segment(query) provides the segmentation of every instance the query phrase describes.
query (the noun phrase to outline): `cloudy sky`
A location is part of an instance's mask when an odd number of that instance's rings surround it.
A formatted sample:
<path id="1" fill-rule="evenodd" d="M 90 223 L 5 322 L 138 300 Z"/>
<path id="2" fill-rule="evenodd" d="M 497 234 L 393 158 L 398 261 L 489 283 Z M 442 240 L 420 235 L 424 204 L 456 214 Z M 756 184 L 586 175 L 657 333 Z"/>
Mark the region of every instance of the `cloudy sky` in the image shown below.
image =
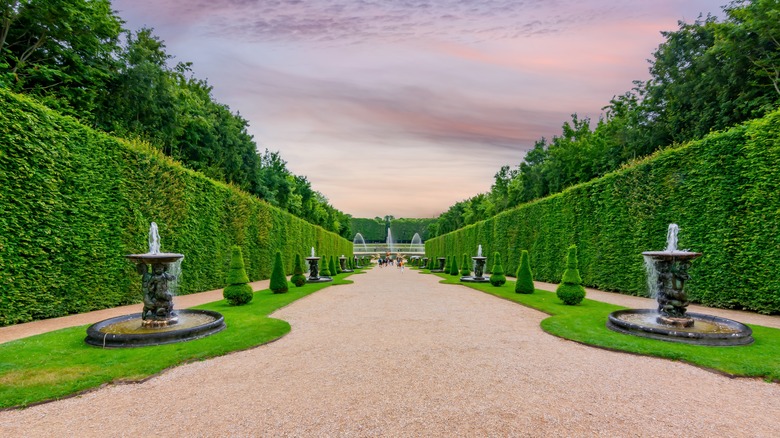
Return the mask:
<path id="1" fill-rule="evenodd" d="M 648 59 L 662 39 L 660 31 L 677 29 L 677 20 L 694 21 L 701 12 L 720 16 L 724 0 L 161 0 L 113 0 L 113 5 L 130 30 L 151 26 L 177 61 L 192 61 L 194 74 L 213 85 L 215 98 L 246 118 L 259 149 L 279 151 L 293 173 L 307 176 L 315 189 L 323 193 L 334 207 L 355 217 L 436 217 L 456 202 L 489 190 L 495 174 L 502 165 L 517 166 L 536 139 L 557 135 L 572 113 L 596 119 L 612 97 L 631 89 L 633 80 L 647 80 Z"/>

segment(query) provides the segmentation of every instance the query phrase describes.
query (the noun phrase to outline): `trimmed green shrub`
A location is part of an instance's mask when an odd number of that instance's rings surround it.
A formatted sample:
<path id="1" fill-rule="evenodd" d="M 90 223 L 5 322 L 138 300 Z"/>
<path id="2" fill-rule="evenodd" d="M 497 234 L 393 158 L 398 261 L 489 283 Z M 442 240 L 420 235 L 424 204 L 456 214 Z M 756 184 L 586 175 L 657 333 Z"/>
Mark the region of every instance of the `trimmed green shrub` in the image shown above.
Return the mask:
<path id="1" fill-rule="evenodd" d="M 223 296 L 230 305 L 245 305 L 252 301 L 254 293 L 249 283 L 249 279 L 246 273 L 241 249 L 238 245 L 231 248 L 231 258 L 227 281 L 228 286 L 223 289 Z"/>
<path id="2" fill-rule="evenodd" d="M 568 250 L 566 269 L 563 274 L 562 279 L 556 290 L 556 294 L 566 305 L 576 305 L 582 302 L 586 293 L 585 289 L 582 285 L 582 279 L 578 269 L 577 246 L 571 245 Z"/>
<path id="3" fill-rule="evenodd" d="M 319 276 L 322 277 L 329 277 L 332 275 L 330 269 L 328 259 L 326 256 L 322 256 L 320 260 L 319 261 L 319 269 L 320 267 Z"/>
<path id="4" fill-rule="evenodd" d="M 533 275 L 530 264 L 530 258 L 527 250 L 522 250 L 521 259 L 516 275 L 515 293 L 530 294 L 534 292 L 535 288 L 533 279 Z"/>
<path id="5" fill-rule="evenodd" d="M 335 261 L 335 258 L 332 254 L 329 258 L 329 269 L 333 276 L 340 274 L 339 264 Z"/>
<path id="6" fill-rule="evenodd" d="M 469 276 L 471 272 L 470 267 L 470 259 L 467 254 L 463 253 L 463 259 L 462 266 L 460 271 L 460 275 L 463 276 Z"/>
<path id="7" fill-rule="evenodd" d="M 457 276 L 459 273 L 458 265 L 457 260 L 457 256 L 453 255 L 452 258 L 450 268 L 448 273 L 453 276 Z"/>
<path id="8" fill-rule="evenodd" d="M 304 274 L 304 270 L 300 254 L 296 254 L 295 259 L 295 263 L 292 278 L 291 276 L 291 281 L 296 287 L 300 287 L 304 285 L 307 281 L 306 277 Z"/>
<path id="9" fill-rule="evenodd" d="M 450 272 L 451 260 L 451 256 L 445 256 L 445 261 L 443 271 L 444 273 L 448 273 Z"/>
<path id="10" fill-rule="evenodd" d="M 288 284 L 283 265 L 281 252 L 277 252 L 275 258 L 274 266 L 270 280 L 270 289 L 275 293 L 284 293 L 288 291 Z"/>
<path id="11" fill-rule="evenodd" d="M 506 278 L 503 266 L 502 266 L 500 253 L 496 252 L 494 254 L 494 262 L 493 266 L 491 270 L 491 275 L 489 278 L 490 283 L 494 286 L 501 286 L 506 283 Z"/>

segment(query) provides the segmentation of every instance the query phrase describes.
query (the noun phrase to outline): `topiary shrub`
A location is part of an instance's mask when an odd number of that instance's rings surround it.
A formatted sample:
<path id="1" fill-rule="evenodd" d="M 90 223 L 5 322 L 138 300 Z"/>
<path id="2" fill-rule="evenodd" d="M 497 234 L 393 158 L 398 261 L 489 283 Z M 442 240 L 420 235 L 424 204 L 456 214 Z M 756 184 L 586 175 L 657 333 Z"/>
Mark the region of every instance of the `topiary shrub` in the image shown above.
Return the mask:
<path id="1" fill-rule="evenodd" d="M 284 271 L 281 253 L 277 251 L 275 258 L 273 269 L 270 280 L 270 289 L 275 293 L 284 293 L 288 291 L 288 284 L 286 276 Z"/>
<path id="2" fill-rule="evenodd" d="M 307 281 L 306 277 L 304 274 L 304 270 L 300 254 L 296 254 L 295 258 L 295 262 L 293 274 L 291 278 L 291 282 L 297 287 L 303 286 Z"/>
<path id="3" fill-rule="evenodd" d="M 535 290 L 533 279 L 533 275 L 531 270 L 529 254 L 527 250 L 522 250 L 521 259 L 516 275 L 515 293 L 532 294 Z"/>
<path id="4" fill-rule="evenodd" d="M 449 273 L 451 264 L 451 256 L 445 256 L 445 261 L 443 271 L 445 273 Z"/>
<path id="5" fill-rule="evenodd" d="M 501 263 L 501 258 L 500 253 L 496 252 L 494 254 L 494 263 L 490 273 L 492 273 L 489 279 L 490 283 L 494 286 L 501 286 L 506 283 L 506 278 L 503 267 Z"/>
<path id="6" fill-rule="evenodd" d="M 332 275 L 336 275 L 340 273 L 340 269 L 339 268 L 338 263 L 335 262 L 335 257 L 331 255 L 329 258 L 329 269 Z"/>
<path id="7" fill-rule="evenodd" d="M 468 276 L 470 275 L 471 271 L 469 267 L 469 259 L 468 255 L 464 253 L 463 255 L 463 259 L 462 266 L 460 272 L 461 276 Z"/>
<path id="8" fill-rule="evenodd" d="M 581 285 L 582 281 L 578 268 L 577 248 L 576 245 L 571 245 L 568 250 L 566 269 L 565 270 L 561 281 L 556 290 L 556 294 L 561 301 L 567 305 L 576 305 L 582 302 L 586 293 L 585 288 Z"/>
<path id="9" fill-rule="evenodd" d="M 327 257 L 323 256 L 320 261 L 320 269 L 319 276 L 322 277 L 329 277 L 332 275 L 330 270 L 328 261 Z"/>
<path id="10" fill-rule="evenodd" d="M 253 291 L 249 284 L 249 279 L 246 273 L 241 249 L 238 245 L 231 248 L 231 260 L 227 280 L 228 286 L 223 289 L 223 296 L 230 305 L 244 305 L 249 303 L 253 298 Z"/>
<path id="11" fill-rule="evenodd" d="M 453 276 L 457 276 L 459 273 L 458 265 L 457 260 L 457 256 L 452 255 L 454 256 L 451 257 L 451 262 L 450 266 L 449 271 L 448 273 Z"/>

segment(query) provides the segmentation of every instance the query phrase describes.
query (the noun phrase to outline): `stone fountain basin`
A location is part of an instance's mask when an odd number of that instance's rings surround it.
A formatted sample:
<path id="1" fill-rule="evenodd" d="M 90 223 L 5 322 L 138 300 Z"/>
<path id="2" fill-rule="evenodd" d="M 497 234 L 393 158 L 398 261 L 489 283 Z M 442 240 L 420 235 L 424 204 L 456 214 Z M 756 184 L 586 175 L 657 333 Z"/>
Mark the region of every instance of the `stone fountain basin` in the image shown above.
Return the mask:
<path id="1" fill-rule="evenodd" d="M 698 257 L 702 255 L 702 253 L 686 251 L 647 251 L 642 253 L 643 256 L 648 256 L 654 259 L 658 260 L 693 259 Z"/>
<path id="2" fill-rule="evenodd" d="M 666 341 L 699 345 L 718 346 L 728 346 L 747 345 L 753 343 L 752 330 L 747 326 L 739 322 L 716 316 L 688 312 L 686 315 L 694 319 L 694 327 L 687 328 L 668 326 L 655 322 L 658 312 L 652 309 L 627 309 L 613 312 L 609 315 L 606 325 L 609 329 L 622 333 Z"/>
<path id="3" fill-rule="evenodd" d="M 179 323 L 161 328 L 141 328 L 141 313 L 132 314 L 108 319 L 91 325 L 87 330 L 86 344 L 107 348 L 137 347 L 167 344 L 192 340 L 208 336 L 222 330 L 226 327 L 223 316 L 217 312 L 206 310 L 183 309 L 174 311 Z"/>
<path id="4" fill-rule="evenodd" d="M 134 254 L 126 255 L 125 257 L 136 263 L 142 262 L 148 264 L 173 263 L 185 257 L 183 254 L 175 253 L 146 253 L 144 254 Z"/>

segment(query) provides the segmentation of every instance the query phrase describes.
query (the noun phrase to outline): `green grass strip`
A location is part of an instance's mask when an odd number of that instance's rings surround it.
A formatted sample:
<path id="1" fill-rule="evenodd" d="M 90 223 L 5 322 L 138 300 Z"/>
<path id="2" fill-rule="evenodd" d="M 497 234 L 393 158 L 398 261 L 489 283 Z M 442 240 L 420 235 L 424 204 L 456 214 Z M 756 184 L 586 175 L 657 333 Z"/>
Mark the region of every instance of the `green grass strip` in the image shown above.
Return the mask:
<path id="1" fill-rule="evenodd" d="M 0 344 L 0 408 L 20 407 L 70 396 L 112 382 L 135 382 L 142 381 L 167 369 L 184 363 L 206 359 L 258 346 L 275 340 L 290 332 L 290 325 L 284 321 L 267 317 L 270 313 L 299 299 L 331 285 L 350 284 L 345 278 L 352 274 L 340 274 L 330 283 L 307 284 L 299 288 L 292 286 L 287 293 L 274 294 L 268 289 L 256 292 L 252 302 L 244 306 L 230 306 L 223 300 L 195 307 L 220 312 L 224 317 L 227 329 L 211 336 L 192 341 L 156 346 L 114 349 L 103 349 L 88 345 L 84 341 L 87 325 L 68 328 Z"/>
<path id="2" fill-rule="evenodd" d="M 733 376 L 762 378 L 767 381 L 780 382 L 780 330 L 756 325 L 748 325 L 753 331 L 754 343 L 747 346 L 716 347 L 712 346 L 699 346 L 656 340 L 623 334 L 610 330 L 605 326 L 609 313 L 626 308 L 620 306 L 587 299 L 577 306 L 564 305 L 554 293 L 537 289 L 533 294 L 519 294 L 514 292 L 514 281 L 509 280 L 503 286 L 495 287 L 487 283 L 461 283 L 458 278 L 442 274 L 434 274 L 443 278 L 443 284 L 460 284 L 499 297 L 506 299 L 551 315 L 541 322 L 541 328 L 546 332 L 556 336 L 588 345 L 611 350 L 651 356 L 684 362 Z"/>

